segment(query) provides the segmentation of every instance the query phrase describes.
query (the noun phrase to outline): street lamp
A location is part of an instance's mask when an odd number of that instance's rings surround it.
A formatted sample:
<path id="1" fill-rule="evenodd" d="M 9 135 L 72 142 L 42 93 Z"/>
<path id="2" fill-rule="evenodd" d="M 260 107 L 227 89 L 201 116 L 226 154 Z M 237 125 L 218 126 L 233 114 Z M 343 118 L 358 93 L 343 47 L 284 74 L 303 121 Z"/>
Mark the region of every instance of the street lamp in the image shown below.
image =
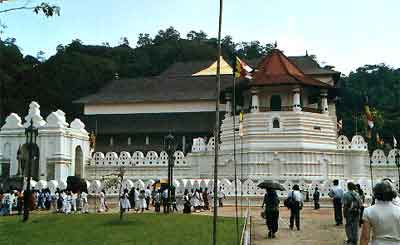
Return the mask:
<path id="1" fill-rule="evenodd" d="M 120 184 L 119 195 L 120 215 L 120 220 L 122 220 L 123 216 L 124 210 L 121 203 L 123 198 L 125 198 L 125 193 L 121 191 L 124 191 L 125 190 L 122 190 L 124 177 L 125 173 L 125 169 L 124 167 L 120 167 L 120 172 L 118 174 L 118 178 L 120 178 Z"/>
<path id="2" fill-rule="evenodd" d="M 165 150 L 168 156 L 168 201 L 167 212 L 169 213 L 172 202 L 171 197 L 171 191 L 173 183 L 173 177 L 174 157 L 175 148 L 176 148 L 174 136 L 170 133 L 164 138 L 165 146 Z"/>
<path id="3" fill-rule="evenodd" d="M 398 190 L 400 193 L 400 151 L 398 148 L 396 152 L 397 154 L 395 156 L 395 162 L 398 172 Z"/>
<path id="4" fill-rule="evenodd" d="M 26 143 L 28 150 L 28 161 L 27 180 L 27 184 L 26 189 L 24 195 L 24 205 L 23 222 L 27 221 L 29 217 L 29 202 L 31 194 L 30 188 L 31 176 L 31 170 L 32 160 L 37 157 L 36 156 L 38 152 L 37 153 L 36 144 L 36 139 L 38 135 L 38 129 L 33 126 L 33 122 L 31 119 L 29 127 L 25 129 Z"/>

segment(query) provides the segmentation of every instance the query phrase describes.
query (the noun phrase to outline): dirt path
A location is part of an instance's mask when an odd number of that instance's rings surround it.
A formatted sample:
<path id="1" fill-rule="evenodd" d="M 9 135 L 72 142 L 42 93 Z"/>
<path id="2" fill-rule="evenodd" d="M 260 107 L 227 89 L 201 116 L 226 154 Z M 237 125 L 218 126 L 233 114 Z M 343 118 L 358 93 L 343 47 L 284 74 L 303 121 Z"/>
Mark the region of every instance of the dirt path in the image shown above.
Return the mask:
<path id="1" fill-rule="evenodd" d="M 289 230 L 289 211 L 285 208 L 281 208 L 280 211 L 279 229 L 276 239 L 266 239 L 266 229 L 265 220 L 260 217 L 260 209 L 257 211 L 253 209 L 254 216 L 253 221 L 253 245 L 259 245 L 263 244 L 274 245 L 290 245 L 294 244 L 299 245 L 340 245 L 344 244 L 345 238 L 344 226 L 337 227 L 334 225 L 333 214 L 333 210 L 330 208 L 325 208 L 315 211 L 310 208 L 305 208 L 301 214 L 301 231 Z"/>

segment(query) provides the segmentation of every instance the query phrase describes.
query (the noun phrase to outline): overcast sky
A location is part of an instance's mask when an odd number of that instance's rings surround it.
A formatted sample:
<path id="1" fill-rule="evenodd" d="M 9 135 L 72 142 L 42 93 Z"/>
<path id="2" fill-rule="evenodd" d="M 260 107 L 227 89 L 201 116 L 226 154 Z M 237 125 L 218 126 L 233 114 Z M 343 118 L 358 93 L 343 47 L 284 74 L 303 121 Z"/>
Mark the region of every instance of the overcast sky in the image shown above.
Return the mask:
<path id="1" fill-rule="evenodd" d="M 306 49 L 310 55 L 315 53 L 320 63 L 332 65 L 339 71 L 347 73 L 365 64 L 385 63 L 394 67 L 400 67 L 400 24 L 400 0 L 337 0 L 333 1 L 313 0 L 294 1 L 290 0 L 224 0 L 223 36 L 230 35 L 237 41 L 245 41 L 258 40 L 264 43 L 277 41 L 278 47 L 284 51 L 286 55 L 304 55 Z M 218 8 L 219 0 L 132 0 L 46 0 L 61 7 L 61 13 L 59 17 L 47 18 L 35 15 L 29 11 L 12 12 L 0 15 L 0 20 L 7 26 L 2 37 L 15 37 L 24 54 L 36 55 L 41 49 L 48 56 L 54 54 L 58 44 L 68 44 L 73 39 L 79 38 L 86 44 L 100 44 L 107 41 L 112 46 L 117 45 L 121 37 L 128 37 L 132 47 L 136 45 L 138 33 L 148 33 L 153 36 L 158 30 L 173 26 L 185 37 L 190 30 L 202 30 L 212 37 L 217 37 Z M 22 5 L 28 0 L 14 0 L 9 3 L 0 3 L 0 9 Z M 31 5 L 44 1 L 31 0 Z"/>

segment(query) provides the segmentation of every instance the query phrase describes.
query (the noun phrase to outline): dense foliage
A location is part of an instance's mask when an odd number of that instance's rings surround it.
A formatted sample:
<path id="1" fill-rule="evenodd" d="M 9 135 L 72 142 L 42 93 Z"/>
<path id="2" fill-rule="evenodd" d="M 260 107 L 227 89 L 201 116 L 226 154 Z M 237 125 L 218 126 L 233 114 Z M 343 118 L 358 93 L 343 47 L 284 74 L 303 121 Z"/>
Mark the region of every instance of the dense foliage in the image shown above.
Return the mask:
<path id="1" fill-rule="evenodd" d="M 171 26 L 165 30 L 160 30 L 153 38 L 148 34 L 140 34 L 136 46 L 132 49 L 127 38 L 121 38 L 120 45 L 111 48 L 107 42 L 97 46 L 83 44 L 78 38 L 67 45 L 58 45 L 56 54 L 48 59 L 43 59 L 43 53 L 38 53 L 37 57 L 22 55 L 14 39 L 0 40 L 0 94 L 2 105 L 0 105 L 2 118 L 12 112 L 26 115 L 26 105 L 32 100 L 40 101 L 44 115 L 58 108 L 62 108 L 70 118 L 81 115 L 82 109 L 80 105 L 73 104 L 72 101 L 81 97 L 95 92 L 104 85 L 118 73 L 120 77 L 130 77 L 151 76 L 159 74 L 170 65 L 178 61 L 209 60 L 216 58 L 217 39 L 208 37 L 203 31 L 191 31 L 184 37 Z M 367 96 L 375 119 L 374 134 L 379 133 L 387 142 L 391 142 L 392 135 L 399 135 L 398 139 L 400 142 L 400 114 L 397 109 L 400 104 L 400 69 L 394 69 L 383 64 L 362 66 L 346 77 L 342 77 L 340 83 L 341 88 L 337 108 L 338 118 L 343 119 L 344 133 L 350 137 L 354 135 L 356 131 L 365 135 L 365 118 L 363 112 L 363 105 Z M 260 58 L 273 48 L 272 44 L 264 45 L 257 41 L 236 43 L 229 35 L 222 40 L 223 52 L 224 56 L 232 60 L 234 54 L 246 59 Z"/>
<path id="2" fill-rule="evenodd" d="M 372 130 L 372 136 L 369 142 L 371 148 L 379 147 L 388 150 L 393 144 L 393 136 L 395 136 L 400 143 L 400 112 L 398 109 L 400 105 L 400 69 L 394 69 L 382 63 L 377 65 L 366 65 L 357 69 L 355 72 L 351 72 L 348 77 L 343 77 L 340 91 L 341 95 L 337 105 L 338 118 L 343 118 L 344 133 L 349 136 L 354 135 L 356 131 L 364 136 L 368 135 L 366 120 L 364 112 L 364 105 L 368 103 L 371 109 L 374 120 L 374 127 Z M 376 141 L 377 133 L 386 143 L 379 146 Z"/>
<path id="3" fill-rule="evenodd" d="M 171 27 L 165 30 L 161 30 L 152 38 L 147 34 L 140 34 L 135 48 L 130 47 L 127 38 L 121 38 L 121 44 L 115 47 L 111 47 L 106 43 L 97 46 L 85 45 L 78 39 L 74 40 L 68 45 L 60 45 L 56 47 L 57 53 L 45 61 L 42 57 L 42 53 L 38 54 L 36 58 L 32 56 L 23 57 L 14 39 L 8 39 L 0 42 L 0 83 L 4 86 L 1 92 L 4 103 L 3 117 L 13 111 L 24 116 L 27 103 L 32 100 L 37 100 L 42 106 L 44 116 L 57 108 L 63 108 L 69 117 L 79 116 L 82 112 L 80 106 L 72 103 L 72 101 L 81 97 L 95 92 L 109 81 L 118 73 L 119 77 L 134 77 L 158 75 L 170 65 L 178 61 L 209 60 L 216 59 L 217 40 L 209 37 L 203 32 L 190 31 L 186 38 L 182 38 L 179 32 Z M 227 36 L 223 39 L 224 56 L 233 58 L 233 52 L 236 51 L 246 58 L 255 58 L 263 56 L 271 49 L 272 45 L 262 45 L 258 42 L 242 43 L 234 43 L 231 37 Z"/>

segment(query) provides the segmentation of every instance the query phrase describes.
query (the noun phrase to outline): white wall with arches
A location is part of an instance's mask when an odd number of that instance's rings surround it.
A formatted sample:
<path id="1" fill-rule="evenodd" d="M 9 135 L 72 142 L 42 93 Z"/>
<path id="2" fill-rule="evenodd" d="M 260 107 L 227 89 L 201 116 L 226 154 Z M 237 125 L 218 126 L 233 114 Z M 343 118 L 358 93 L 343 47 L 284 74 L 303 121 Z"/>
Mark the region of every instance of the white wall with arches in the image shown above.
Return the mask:
<path id="1" fill-rule="evenodd" d="M 31 121 L 38 130 L 38 135 L 36 140 L 36 144 L 38 148 L 38 165 L 34 167 L 38 174 L 37 180 L 49 180 L 53 179 L 60 180 L 66 180 L 67 177 L 75 175 L 75 171 L 79 171 L 78 175 L 85 176 L 85 166 L 90 156 L 89 139 L 84 123 L 78 119 L 74 119 L 70 124 L 66 120 L 65 113 L 60 110 L 55 111 L 49 114 L 46 119 L 42 117 L 39 104 L 34 101 L 30 103 L 27 115 L 22 119 L 19 115 L 12 113 L 7 117 L 4 125 L 0 125 L 0 164 L 5 163 L 9 165 L 9 177 L 17 175 L 21 167 L 17 159 L 17 154 L 19 149 L 24 149 L 22 146 L 26 143 L 25 132 L 25 128 L 29 127 Z"/>

